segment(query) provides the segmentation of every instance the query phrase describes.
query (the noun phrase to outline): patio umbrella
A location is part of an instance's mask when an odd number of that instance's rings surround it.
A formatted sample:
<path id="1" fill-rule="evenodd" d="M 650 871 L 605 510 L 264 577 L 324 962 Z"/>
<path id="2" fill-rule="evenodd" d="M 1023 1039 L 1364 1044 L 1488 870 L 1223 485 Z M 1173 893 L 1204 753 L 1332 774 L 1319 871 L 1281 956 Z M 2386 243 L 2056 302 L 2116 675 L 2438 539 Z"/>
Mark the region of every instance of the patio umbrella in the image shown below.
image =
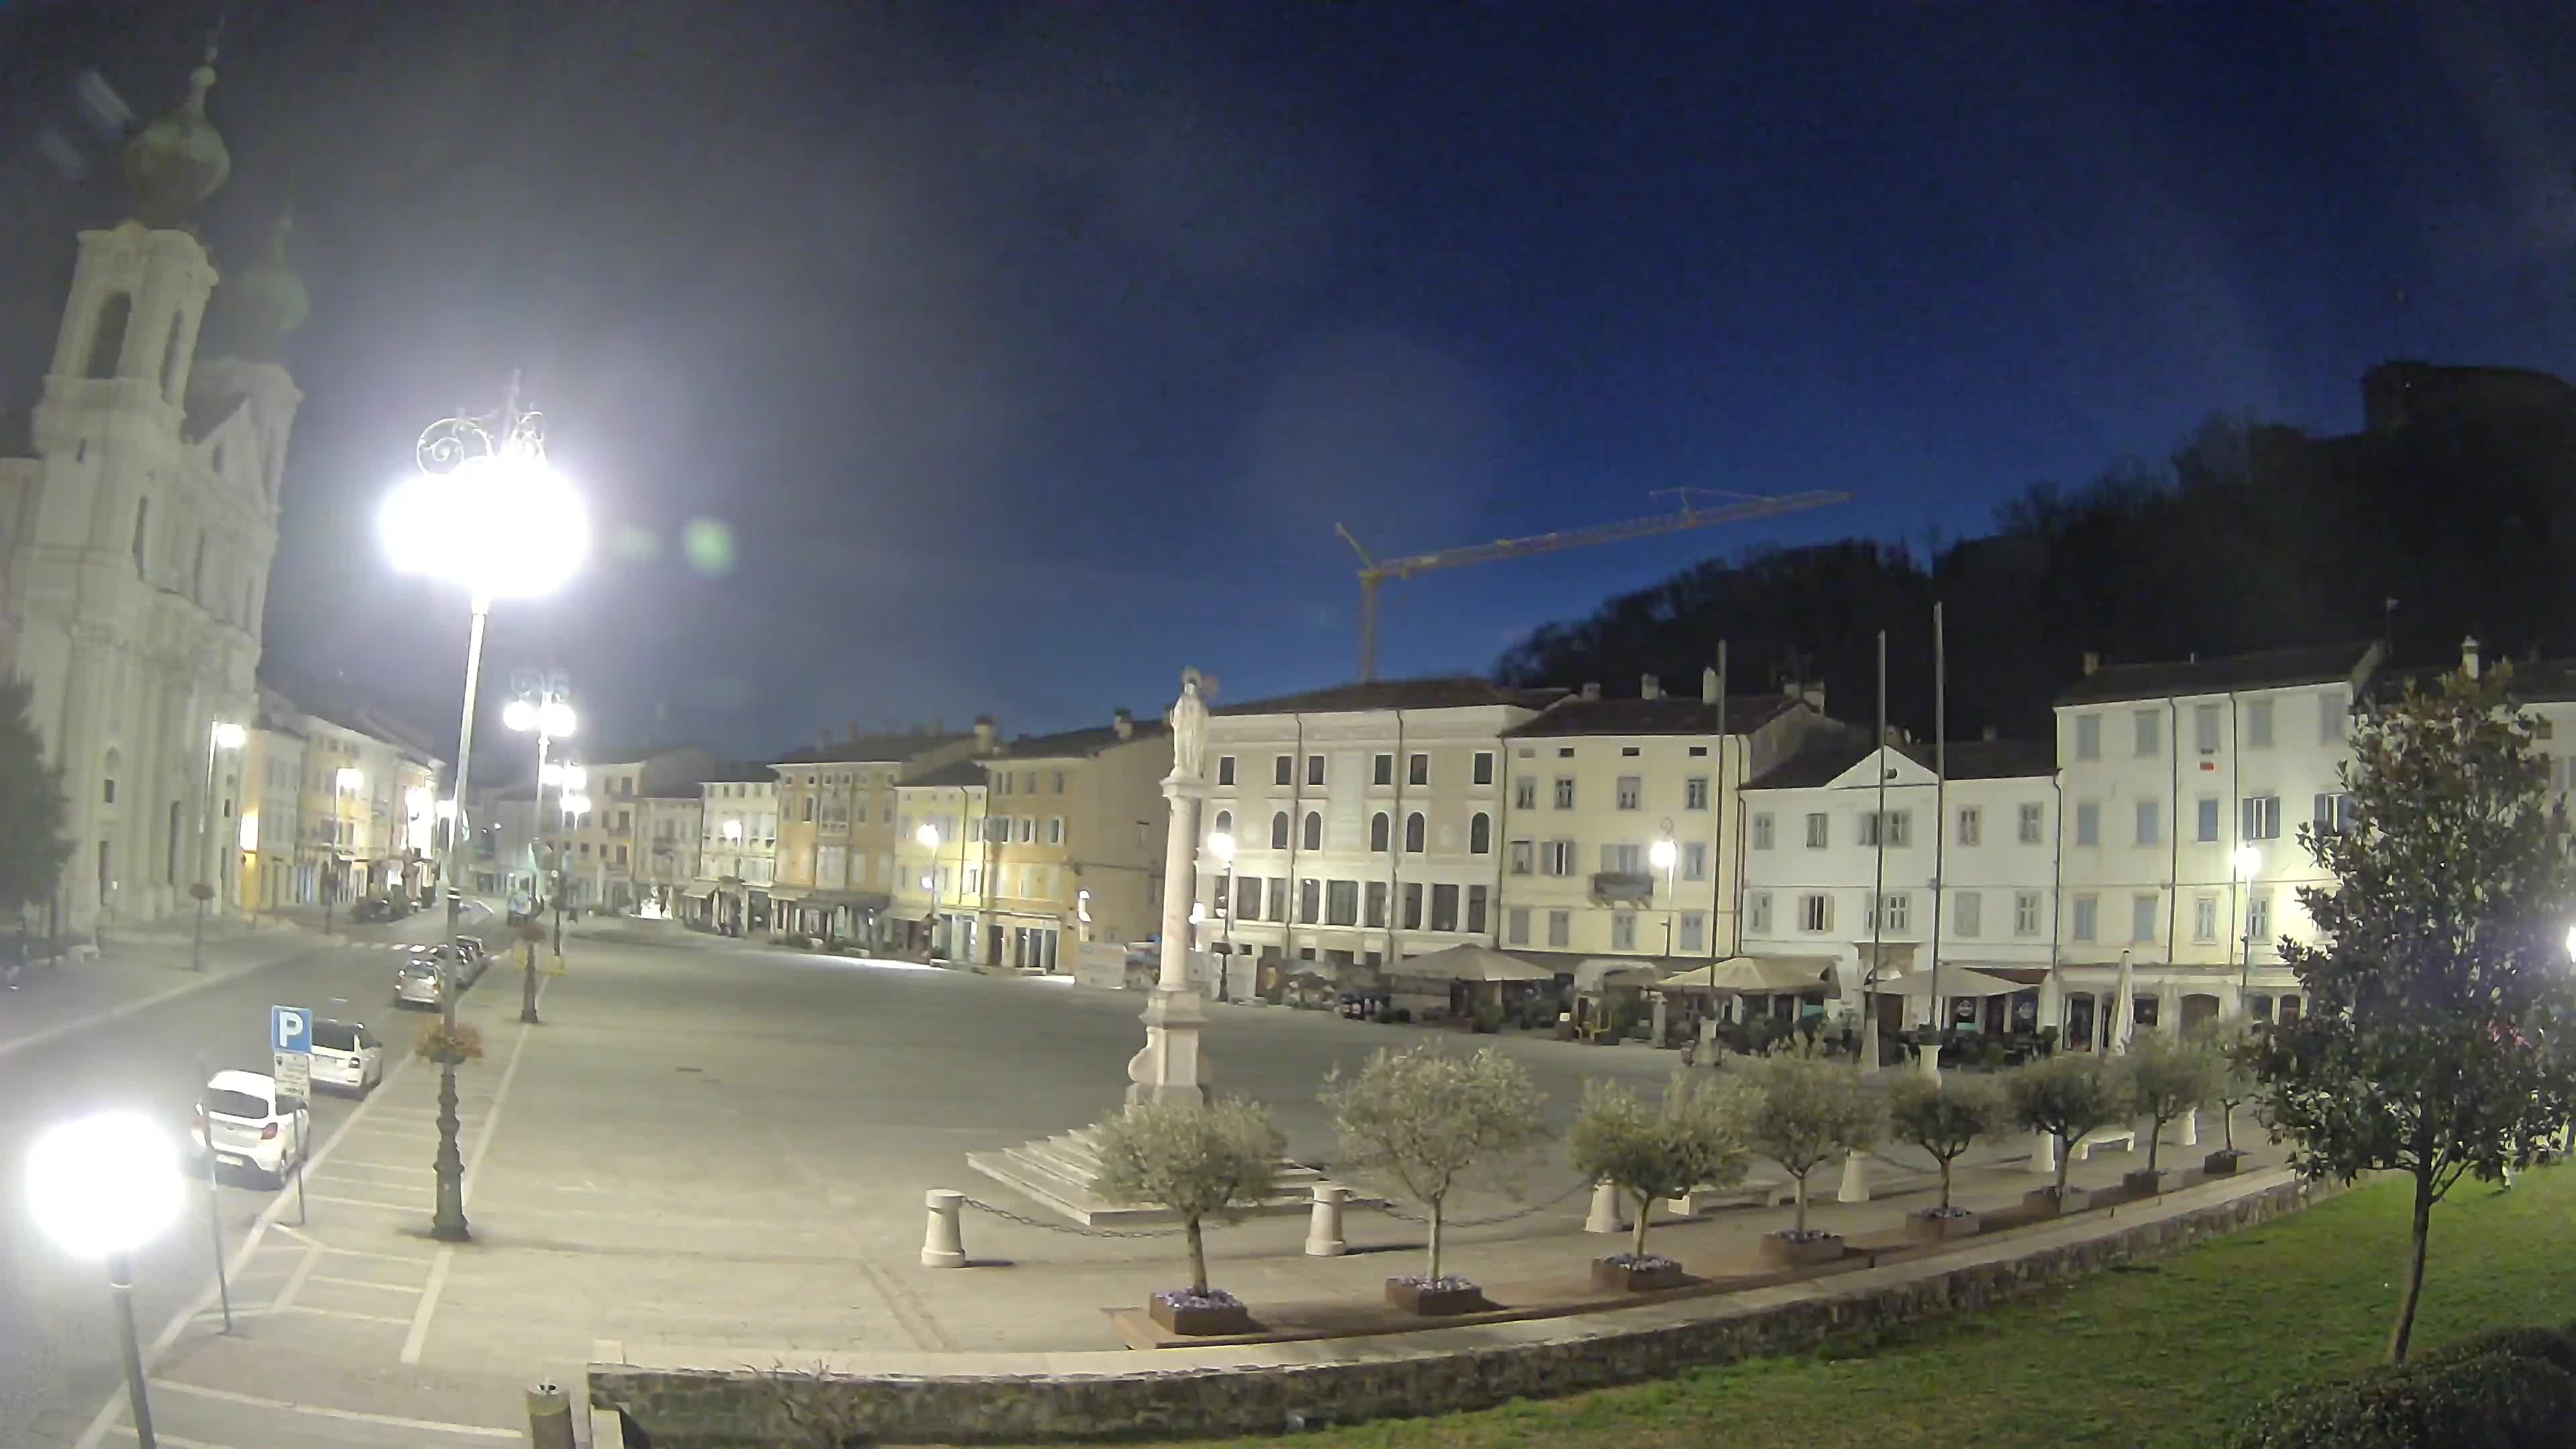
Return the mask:
<path id="1" fill-rule="evenodd" d="M 2134 1016 L 2134 993 L 2135 979 L 2131 952 L 2124 949 L 2120 955 L 2114 998 L 2104 1028 L 2104 1040 L 2111 1054 L 2125 1054 L 2129 1048 Z"/>
<path id="2" fill-rule="evenodd" d="M 1502 951 L 1470 943 L 1402 960 L 1397 970 L 1404 975 L 1478 982 L 1535 982 L 1552 980 L 1555 972 Z"/>
<path id="3" fill-rule="evenodd" d="M 1741 993 L 1777 993 L 1800 992 L 1819 987 L 1830 962 L 1824 958 L 1792 958 L 1737 956 L 1684 969 L 1654 983 L 1654 989 L 1665 991 L 1704 990 Z"/>
<path id="4" fill-rule="evenodd" d="M 1941 995 L 1953 997 L 1986 997 L 2011 994 L 2028 989 L 2023 983 L 1970 967 L 1951 965 L 1941 971 L 1938 981 Z M 1929 971 L 1903 976 L 1896 985 L 1909 998 L 1925 998 L 1933 992 L 1934 979 Z"/>
<path id="5" fill-rule="evenodd" d="M 1590 958 L 1581 962 L 1575 970 L 1574 991 L 1579 994 L 1598 991 L 1611 986 L 1645 986 L 1654 984 L 1658 970 L 1653 964 L 1630 958 Z"/>

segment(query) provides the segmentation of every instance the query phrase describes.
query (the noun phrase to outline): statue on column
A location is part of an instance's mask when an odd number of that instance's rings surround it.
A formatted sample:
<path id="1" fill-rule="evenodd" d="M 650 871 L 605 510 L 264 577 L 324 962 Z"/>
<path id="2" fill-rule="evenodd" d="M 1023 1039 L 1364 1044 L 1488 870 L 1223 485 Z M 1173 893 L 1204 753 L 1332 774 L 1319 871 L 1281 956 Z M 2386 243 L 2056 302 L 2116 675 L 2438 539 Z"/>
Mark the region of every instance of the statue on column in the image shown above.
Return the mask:
<path id="1" fill-rule="evenodd" d="M 1174 745 L 1174 775 L 1186 779 L 1199 778 L 1203 773 L 1208 709 L 1201 696 L 1201 673 L 1195 669 L 1186 669 L 1182 677 L 1182 693 L 1171 710 L 1171 727 Z"/>

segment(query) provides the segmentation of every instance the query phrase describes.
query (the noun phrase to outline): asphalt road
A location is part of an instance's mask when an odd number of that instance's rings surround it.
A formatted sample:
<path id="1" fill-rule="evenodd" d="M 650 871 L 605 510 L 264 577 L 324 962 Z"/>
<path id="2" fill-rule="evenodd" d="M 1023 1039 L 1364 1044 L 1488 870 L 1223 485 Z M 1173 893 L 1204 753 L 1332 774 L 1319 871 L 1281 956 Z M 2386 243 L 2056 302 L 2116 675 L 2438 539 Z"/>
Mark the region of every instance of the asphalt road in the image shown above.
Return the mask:
<path id="1" fill-rule="evenodd" d="M 408 1042 L 412 1012 L 391 1006 L 392 944 L 435 941 L 444 923 L 426 911 L 391 925 L 362 926 L 205 989 L 0 1059 L 0 1160 L 14 1173 L 33 1137 L 55 1122 L 103 1108 L 131 1108 L 157 1118 L 184 1149 L 193 1104 L 208 1072 L 228 1068 L 268 1072 L 267 1020 L 271 1004 L 301 1005 L 321 1016 L 373 1023 L 388 1040 L 390 1068 Z M 66 1261 L 33 1230 L 22 1182 L 0 1184 L 0 1382 L 0 1429 L 10 1428 L 9 1412 L 47 1401 L 53 1410 L 94 1407 L 122 1384 L 104 1275 L 97 1265 Z M 181 1220 L 133 1257 L 138 1330 L 147 1342 L 212 1283 L 216 1251 L 205 1191 L 192 1191 Z M 227 1256 L 238 1250 L 254 1219 L 281 1194 L 264 1182 L 226 1168 L 215 1188 L 213 1210 Z M 328 1141 L 356 1104 L 346 1097 L 318 1096 L 312 1111 L 315 1144 Z M 477 992 L 509 991 L 517 983 L 495 974 Z M 40 972 L 24 988 L 31 1002 L 48 986 Z"/>

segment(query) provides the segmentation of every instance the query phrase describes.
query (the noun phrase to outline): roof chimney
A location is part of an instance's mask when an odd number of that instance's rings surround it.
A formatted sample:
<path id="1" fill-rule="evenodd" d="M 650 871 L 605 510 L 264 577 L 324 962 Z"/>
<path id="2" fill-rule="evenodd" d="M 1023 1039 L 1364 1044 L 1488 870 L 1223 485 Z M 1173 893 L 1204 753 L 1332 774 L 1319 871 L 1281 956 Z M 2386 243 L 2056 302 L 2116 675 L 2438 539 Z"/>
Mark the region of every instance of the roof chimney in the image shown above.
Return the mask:
<path id="1" fill-rule="evenodd" d="M 1664 697 L 1659 676 L 1649 673 L 1643 675 L 1641 679 L 1640 698 L 1646 700 L 1657 700 Z"/>
<path id="2" fill-rule="evenodd" d="M 1597 682 L 1586 682 L 1581 686 L 1580 697 L 1586 701 L 1598 701 L 1601 697 L 1601 685 Z"/>
<path id="3" fill-rule="evenodd" d="M 2480 644 L 2474 635 L 2464 637 L 2461 646 L 2461 670 L 2467 678 L 2474 681 L 2480 677 L 2481 669 Z"/>
<path id="4" fill-rule="evenodd" d="M 974 722 L 974 731 L 976 742 L 976 753 L 989 754 L 994 752 L 998 741 L 998 726 L 991 715 L 979 715 Z"/>
<path id="5" fill-rule="evenodd" d="M 2097 672 L 2101 664 L 2101 655 L 2094 651 L 2085 651 L 2082 656 L 2082 673 L 2089 677 Z"/>
<path id="6" fill-rule="evenodd" d="M 1701 685 L 1701 700 L 1703 704 L 1713 705 L 1720 702 L 1719 695 L 1720 682 L 1718 674 L 1714 666 L 1703 669 Z"/>
<path id="7" fill-rule="evenodd" d="M 1133 737 L 1133 717 L 1130 709 L 1120 708 L 1113 713 L 1113 728 L 1118 738 L 1123 741 Z"/>

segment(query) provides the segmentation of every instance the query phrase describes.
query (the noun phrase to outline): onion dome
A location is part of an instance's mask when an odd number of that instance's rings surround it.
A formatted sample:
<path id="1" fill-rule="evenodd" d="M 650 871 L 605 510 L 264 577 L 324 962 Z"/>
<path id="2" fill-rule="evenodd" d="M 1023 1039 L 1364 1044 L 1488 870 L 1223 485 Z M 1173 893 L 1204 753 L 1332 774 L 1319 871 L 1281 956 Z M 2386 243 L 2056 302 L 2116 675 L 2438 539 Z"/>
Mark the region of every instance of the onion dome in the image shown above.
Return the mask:
<path id="1" fill-rule="evenodd" d="M 286 247 L 293 228 L 292 213 L 281 214 L 272 225 L 268 247 L 260 259 L 229 273 L 218 284 L 209 303 L 201 353 L 270 362 L 278 360 L 281 341 L 307 318 L 310 303 L 307 288 L 288 261 Z"/>
<path id="2" fill-rule="evenodd" d="M 133 195 L 133 217 L 151 229 L 187 228 L 196 207 L 220 188 L 230 172 L 230 154 L 205 114 L 205 98 L 216 78 L 214 49 L 210 46 L 202 63 L 191 73 L 189 95 L 176 107 L 150 122 L 128 142 L 124 154 L 124 171 Z"/>

